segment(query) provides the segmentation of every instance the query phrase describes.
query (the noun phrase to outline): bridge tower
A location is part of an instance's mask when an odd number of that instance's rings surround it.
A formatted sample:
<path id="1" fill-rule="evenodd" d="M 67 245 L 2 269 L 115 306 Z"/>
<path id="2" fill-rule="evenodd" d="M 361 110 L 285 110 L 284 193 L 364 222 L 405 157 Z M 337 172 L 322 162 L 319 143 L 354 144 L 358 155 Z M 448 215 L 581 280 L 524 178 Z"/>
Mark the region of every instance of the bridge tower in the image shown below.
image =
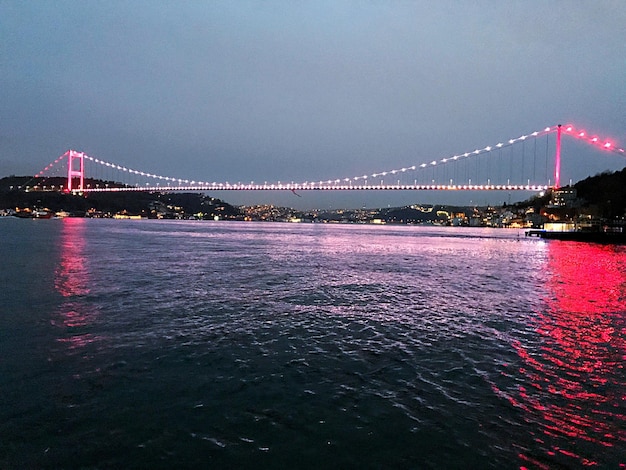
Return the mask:
<path id="1" fill-rule="evenodd" d="M 560 189 L 560 171 L 561 149 L 561 141 L 562 127 L 560 123 L 557 127 L 556 147 L 555 160 L 555 184 L 554 189 Z"/>
<path id="2" fill-rule="evenodd" d="M 68 192 L 77 191 L 83 191 L 84 187 L 84 153 L 80 152 L 77 152 L 73 150 L 69 150 L 67 153 L 68 159 L 68 169 L 67 190 Z M 79 184 L 77 188 L 73 188 L 73 177 L 79 177 Z M 78 159 L 78 165 L 75 164 Z"/>

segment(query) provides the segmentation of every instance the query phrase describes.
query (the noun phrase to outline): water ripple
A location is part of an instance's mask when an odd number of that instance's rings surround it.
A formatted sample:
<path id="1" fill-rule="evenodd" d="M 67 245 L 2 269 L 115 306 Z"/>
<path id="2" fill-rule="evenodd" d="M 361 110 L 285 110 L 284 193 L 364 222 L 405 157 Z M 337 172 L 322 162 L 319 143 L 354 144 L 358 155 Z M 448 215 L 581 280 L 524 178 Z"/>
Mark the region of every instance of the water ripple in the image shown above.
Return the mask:
<path id="1" fill-rule="evenodd" d="M 623 402 L 626 323 L 626 254 L 623 249 L 519 239 L 515 231 L 434 228 L 134 221 L 81 221 L 79 226 L 59 225 L 48 237 L 58 256 L 55 264 L 37 275 L 50 277 L 49 305 L 28 350 L 32 368 L 27 373 L 6 365 L 4 380 L 23 384 L 18 392 L 6 394 L 22 413 L 3 412 L 4 427 L 19 430 L 0 450 L 34 457 L 19 461 L 31 467 L 65 467 L 79 460 L 83 466 L 157 466 L 175 462 L 191 467 L 209 463 L 216 467 L 300 467 L 427 468 L 610 467 L 622 463 L 625 447 Z M 23 351 L 16 340 L 7 364 L 17 365 Z M 22 396 L 42 404 L 39 409 L 27 406 Z M 34 432 L 34 423 L 49 423 Z M 26 267 L 21 276 L 35 276 Z M 44 461 L 40 449 L 49 448 Z"/>

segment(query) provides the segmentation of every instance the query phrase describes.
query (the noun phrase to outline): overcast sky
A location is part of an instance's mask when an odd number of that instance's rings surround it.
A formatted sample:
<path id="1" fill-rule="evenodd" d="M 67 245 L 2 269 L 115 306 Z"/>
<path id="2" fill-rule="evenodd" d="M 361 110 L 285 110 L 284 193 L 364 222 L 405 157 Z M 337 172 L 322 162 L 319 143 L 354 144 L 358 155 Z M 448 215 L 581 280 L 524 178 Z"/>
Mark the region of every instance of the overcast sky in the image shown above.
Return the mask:
<path id="1" fill-rule="evenodd" d="M 626 0 L 562 1 L 232 1 L 128 1 L 0 0 L 0 175 L 34 174 L 71 147 L 94 157 L 162 175 L 208 181 L 297 181 L 341 178 L 417 164 L 480 148 L 557 123 L 572 123 L 626 144 Z M 437 201 L 441 194 L 318 194 L 224 193 L 219 196 L 233 203 L 270 202 L 302 207 L 379 205 Z M 564 155 L 563 178 L 580 178 L 607 169 L 622 168 L 626 162 L 618 156 L 602 157 L 598 169 Z"/>

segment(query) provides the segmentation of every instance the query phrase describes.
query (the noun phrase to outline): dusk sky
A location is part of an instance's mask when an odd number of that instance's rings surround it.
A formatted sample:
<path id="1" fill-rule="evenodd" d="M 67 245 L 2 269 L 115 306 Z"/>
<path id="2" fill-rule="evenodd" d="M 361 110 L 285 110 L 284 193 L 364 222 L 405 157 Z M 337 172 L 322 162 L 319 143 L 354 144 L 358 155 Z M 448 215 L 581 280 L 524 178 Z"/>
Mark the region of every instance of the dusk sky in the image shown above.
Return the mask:
<path id="1" fill-rule="evenodd" d="M 160 175 L 209 181 L 298 181 L 341 178 L 422 163 L 493 144 L 558 123 L 572 123 L 626 145 L 626 4 L 625 0 L 500 2 L 490 1 L 127 1 L 0 0 L 0 176 L 34 174 L 68 149 L 80 150 L 94 157 Z M 439 193 L 347 194 L 282 194 L 258 192 L 218 194 L 230 203 L 274 203 L 306 208 L 437 202 L 451 196 Z M 592 149 L 584 156 L 563 156 L 563 178 L 581 178 L 605 169 L 621 169 L 626 161 L 617 155 L 600 156 Z M 582 159 L 601 159 L 588 168 Z"/>

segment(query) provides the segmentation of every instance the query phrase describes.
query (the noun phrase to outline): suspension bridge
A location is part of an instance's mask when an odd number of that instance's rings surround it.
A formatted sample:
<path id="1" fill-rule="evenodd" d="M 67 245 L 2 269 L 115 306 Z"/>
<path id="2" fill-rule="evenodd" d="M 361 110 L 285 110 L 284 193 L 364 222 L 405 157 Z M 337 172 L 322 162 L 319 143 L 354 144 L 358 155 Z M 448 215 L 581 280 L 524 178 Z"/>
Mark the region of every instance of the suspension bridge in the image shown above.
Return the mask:
<path id="1" fill-rule="evenodd" d="M 398 168 L 394 168 L 374 173 L 316 181 L 286 182 L 240 183 L 199 181 L 155 174 L 131 168 L 90 156 L 82 152 L 69 150 L 48 165 L 34 177 L 39 190 L 54 190 L 75 193 L 137 191 L 160 192 L 209 191 L 330 191 L 334 190 L 347 191 L 435 190 L 504 191 L 543 191 L 561 187 L 561 141 L 563 137 L 578 139 L 601 150 L 624 156 L 625 150 L 608 140 L 569 125 L 554 125 L 491 145 L 439 159 Z M 63 185 L 46 186 L 46 179 L 61 176 L 67 179 Z"/>

